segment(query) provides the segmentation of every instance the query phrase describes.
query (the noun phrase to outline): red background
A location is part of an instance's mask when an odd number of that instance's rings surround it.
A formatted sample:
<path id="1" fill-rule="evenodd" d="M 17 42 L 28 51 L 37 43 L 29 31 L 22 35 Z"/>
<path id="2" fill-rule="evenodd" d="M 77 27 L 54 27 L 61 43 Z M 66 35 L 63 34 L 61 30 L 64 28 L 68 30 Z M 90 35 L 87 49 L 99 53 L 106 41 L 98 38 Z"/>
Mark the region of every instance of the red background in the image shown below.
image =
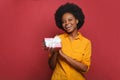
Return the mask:
<path id="1" fill-rule="evenodd" d="M 86 77 L 87 75 L 88 80 L 120 80 L 120 75 L 119 77 L 120 69 L 120 30 L 119 32 L 120 23 L 119 18 L 120 20 L 120 7 L 119 5 L 120 1 L 118 0 L 0 0 L 0 80 L 50 80 L 51 72 L 50 68 L 49 70 L 47 59 L 48 61 L 48 53 L 42 49 L 42 41 L 44 37 L 52 37 L 56 34 L 58 34 L 62 32 L 62 31 L 57 28 L 54 21 L 54 13 L 57 8 L 62 4 L 69 1 L 69 2 L 73 2 L 81 6 L 85 14 L 86 18 L 85 23 L 83 27 L 80 31 L 88 38 L 92 41 L 92 64 L 90 70 L 87 74 Z"/>

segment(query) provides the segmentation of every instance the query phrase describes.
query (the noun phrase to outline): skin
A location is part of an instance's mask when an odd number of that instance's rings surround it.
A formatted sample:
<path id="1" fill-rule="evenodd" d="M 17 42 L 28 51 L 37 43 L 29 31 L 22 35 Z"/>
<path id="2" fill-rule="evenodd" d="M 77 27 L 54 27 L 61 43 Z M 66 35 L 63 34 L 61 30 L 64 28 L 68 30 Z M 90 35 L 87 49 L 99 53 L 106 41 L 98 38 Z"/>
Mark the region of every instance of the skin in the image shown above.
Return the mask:
<path id="1" fill-rule="evenodd" d="M 57 61 L 59 55 L 61 58 L 64 58 L 62 59 L 76 70 L 81 73 L 82 72 L 86 72 L 88 68 L 88 66 L 82 63 L 75 60 L 68 56 L 64 54 L 65 53 L 61 51 L 63 50 L 59 50 L 51 49 L 50 48 L 51 56 L 49 59 L 49 64 L 50 68 L 54 70 L 55 67 L 58 60 Z M 78 30 L 77 29 L 78 19 L 77 19 L 70 13 L 65 13 L 62 17 L 62 25 L 64 29 L 65 32 L 69 34 L 69 37 L 71 41 L 75 39 L 74 38 L 79 34 L 77 34 Z"/>

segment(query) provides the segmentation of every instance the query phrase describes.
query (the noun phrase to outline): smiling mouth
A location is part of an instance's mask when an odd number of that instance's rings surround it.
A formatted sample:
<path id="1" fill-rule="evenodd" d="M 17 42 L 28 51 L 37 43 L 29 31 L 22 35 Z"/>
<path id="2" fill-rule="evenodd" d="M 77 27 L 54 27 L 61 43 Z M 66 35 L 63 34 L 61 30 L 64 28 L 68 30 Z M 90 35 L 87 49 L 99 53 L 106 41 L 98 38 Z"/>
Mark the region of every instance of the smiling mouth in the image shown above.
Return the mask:
<path id="1" fill-rule="evenodd" d="M 68 24 L 65 28 L 66 30 L 70 30 L 71 28 L 70 24 L 69 26 Z"/>

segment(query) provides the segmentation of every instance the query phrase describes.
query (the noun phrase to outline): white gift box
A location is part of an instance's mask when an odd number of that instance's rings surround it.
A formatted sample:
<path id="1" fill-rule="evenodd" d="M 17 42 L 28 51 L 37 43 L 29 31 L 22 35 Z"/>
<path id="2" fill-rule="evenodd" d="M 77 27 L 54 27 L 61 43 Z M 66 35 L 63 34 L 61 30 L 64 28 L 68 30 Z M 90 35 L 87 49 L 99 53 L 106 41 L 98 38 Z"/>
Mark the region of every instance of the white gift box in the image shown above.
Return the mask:
<path id="1" fill-rule="evenodd" d="M 55 38 L 44 38 L 45 46 L 49 48 L 61 48 L 61 39 L 57 36 L 53 37 Z"/>

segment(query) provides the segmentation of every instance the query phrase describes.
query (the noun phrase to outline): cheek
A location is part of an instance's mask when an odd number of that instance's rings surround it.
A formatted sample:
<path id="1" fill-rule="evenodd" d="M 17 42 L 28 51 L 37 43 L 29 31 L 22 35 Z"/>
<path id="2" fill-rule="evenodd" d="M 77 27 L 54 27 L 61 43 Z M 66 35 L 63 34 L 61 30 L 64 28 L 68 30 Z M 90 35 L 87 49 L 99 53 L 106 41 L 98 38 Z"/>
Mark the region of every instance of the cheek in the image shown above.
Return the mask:
<path id="1" fill-rule="evenodd" d="M 73 22 L 72 24 L 76 26 L 77 24 L 77 22 Z"/>
<path id="2" fill-rule="evenodd" d="M 65 24 L 62 24 L 63 29 L 65 26 Z"/>

